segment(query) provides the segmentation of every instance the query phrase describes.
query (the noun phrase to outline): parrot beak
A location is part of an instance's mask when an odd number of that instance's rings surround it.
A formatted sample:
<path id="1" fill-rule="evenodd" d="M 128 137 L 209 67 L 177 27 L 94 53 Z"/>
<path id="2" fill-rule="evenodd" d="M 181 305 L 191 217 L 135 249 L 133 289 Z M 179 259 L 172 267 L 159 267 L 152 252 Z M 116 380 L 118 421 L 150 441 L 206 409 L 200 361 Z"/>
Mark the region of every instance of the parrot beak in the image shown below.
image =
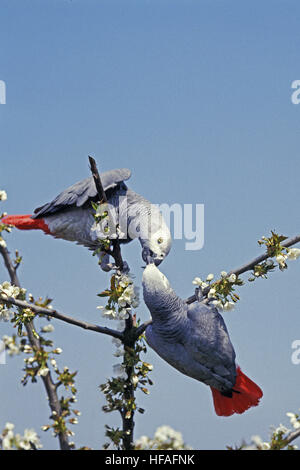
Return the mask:
<path id="1" fill-rule="evenodd" d="M 156 265 L 155 260 L 151 255 L 148 255 L 146 258 L 146 263 L 147 265 L 155 263 Z"/>
<path id="2" fill-rule="evenodd" d="M 155 256 L 157 256 L 153 253 L 154 252 L 147 247 L 144 247 L 142 253 L 142 257 L 143 259 L 146 263 L 146 265 L 155 263 L 156 264 Z"/>

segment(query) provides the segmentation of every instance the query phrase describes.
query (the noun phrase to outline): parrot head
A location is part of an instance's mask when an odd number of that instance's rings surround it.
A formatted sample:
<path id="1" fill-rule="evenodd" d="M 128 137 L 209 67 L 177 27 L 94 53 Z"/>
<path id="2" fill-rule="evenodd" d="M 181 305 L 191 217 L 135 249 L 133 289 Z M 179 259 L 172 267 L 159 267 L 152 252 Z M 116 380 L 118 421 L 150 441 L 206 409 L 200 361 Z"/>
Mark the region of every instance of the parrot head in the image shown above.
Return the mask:
<path id="1" fill-rule="evenodd" d="M 145 239 L 141 239 L 141 243 L 143 248 L 142 253 L 142 257 L 145 262 L 148 263 L 150 258 L 157 267 L 165 258 L 168 254 L 171 248 L 172 241 L 169 229 L 165 226 L 160 228 L 155 232 L 150 234 L 149 238 Z"/>

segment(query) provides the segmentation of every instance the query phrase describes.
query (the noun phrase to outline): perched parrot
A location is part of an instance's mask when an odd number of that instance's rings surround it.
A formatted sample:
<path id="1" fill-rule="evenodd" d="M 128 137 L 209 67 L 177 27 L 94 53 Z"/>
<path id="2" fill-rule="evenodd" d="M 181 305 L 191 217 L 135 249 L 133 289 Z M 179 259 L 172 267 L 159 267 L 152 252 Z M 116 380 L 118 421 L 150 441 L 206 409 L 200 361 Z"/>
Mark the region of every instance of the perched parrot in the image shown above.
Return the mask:
<path id="1" fill-rule="evenodd" d="M 99 200 L 93 177 L 89 177 L 75 184 L 62 192 L 52 201 L 34 210 L 34 215 L 8 215 L 1 219 L 3 223 L 12 225 L 21 230 L 39 229 L 53 237 L 76 242 L 93 250 L 102 246 L 99 241 L 100 238 L 105 238 L 106 234 L 99 225 L 96 225 L 94 217 L 95 211 L 92 206 L 92 202 Z M 142 257 L 145 262 L 150 255 L 158 266 L 168 254 L 171 247 L 171 237 L 170 232 L 157 206 L 153 205 L 147 200 L 127 187 L 124 182 L 130 178 L 131 172 L 127 169 L 115 169 L 100 174 L 102 185 L 108 201 L 111 216 L 114 220 L 126 233 L 120 237 L 120 243 L 127 243 L 138 237 L 142 247 Z M 114 266 L 109 263 L 109 255 L 103 252 L 98 255 L 102 261 L 101 266 L 103 270 L 108 271 Z"/>
<path id="2" fill-rule="evenodd" d="M 215 307 L 209 306 L 197 301 L 189 305 L 178 296 L 171 287 L 167 279 L 149 259 L 142 278 L 144 300 L 152 316 L 152 323 L 146 329 L 146 341 L 157 353 L 163 359 L 182 373 L 210 386 L 212 393 L 216 414 L 220 416 L 229 416 L 235 413 L 242 413 L 251 407 L 258 405 L 263 394 L 260 388 L 244 374 L 235 362 L 235 352 L 230 340 L 224 320 Z"/>

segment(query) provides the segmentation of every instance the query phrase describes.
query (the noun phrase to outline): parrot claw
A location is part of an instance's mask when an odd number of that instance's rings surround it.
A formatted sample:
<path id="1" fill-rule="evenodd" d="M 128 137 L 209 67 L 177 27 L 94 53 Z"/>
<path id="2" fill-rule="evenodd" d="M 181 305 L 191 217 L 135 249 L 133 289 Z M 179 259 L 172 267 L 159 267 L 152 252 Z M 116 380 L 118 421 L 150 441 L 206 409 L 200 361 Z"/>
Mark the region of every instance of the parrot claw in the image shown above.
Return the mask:
<path id="1" fill-rule="evenodd" d="M 128 274 L 130 270 L 128 263 L 125 261 L 123 261 L 123 266 L 122 273 L 124 274 Z"/>
<path id="2" fill-rule="evenodd" d="M 195 295 L 197 299 L 198 302 L 201 302 L 202 301 L 204 296 L 203 297 L 203 292 L 200 286 L 196 288 L 195 291 Z"/>

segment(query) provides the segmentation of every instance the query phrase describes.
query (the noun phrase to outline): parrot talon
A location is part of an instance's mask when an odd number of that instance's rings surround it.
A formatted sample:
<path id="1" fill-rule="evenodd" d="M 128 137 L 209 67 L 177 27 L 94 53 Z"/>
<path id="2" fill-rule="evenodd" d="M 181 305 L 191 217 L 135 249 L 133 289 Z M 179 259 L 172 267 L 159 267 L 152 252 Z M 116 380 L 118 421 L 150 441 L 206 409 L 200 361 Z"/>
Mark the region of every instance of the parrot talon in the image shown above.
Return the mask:
<path id="1" fill-rule="evenodd" d="M 204 301 L 203 300 L 204 297 L 203 292 L 200 286 L 195 289 L 195 295 L 198 302 Z"/>

